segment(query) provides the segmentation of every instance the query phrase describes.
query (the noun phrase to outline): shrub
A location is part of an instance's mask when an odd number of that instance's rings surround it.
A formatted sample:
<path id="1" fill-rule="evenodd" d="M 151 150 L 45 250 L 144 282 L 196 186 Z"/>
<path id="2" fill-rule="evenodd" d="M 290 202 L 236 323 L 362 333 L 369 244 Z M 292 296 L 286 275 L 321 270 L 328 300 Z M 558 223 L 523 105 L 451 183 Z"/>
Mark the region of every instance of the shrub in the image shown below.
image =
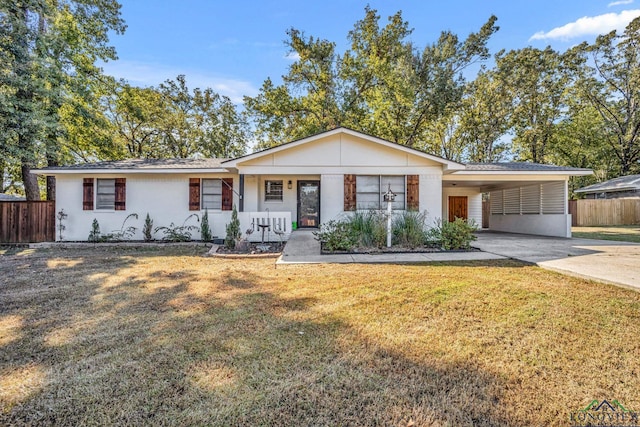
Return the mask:
<path id="1" fill-rule="evenodd" d="M 470 249 L 470 243 L 478 238 L 473 233 L 477 230 L 477 226 L 474 220 L 464 220 L 460 218 L 455 218 L 454 222 L 443 221 L 440 219 L 437 220 L 436 226 L 427 233 L 427 240 L 433 243 L 438 243 L 444 250 L 451 250 Z"/>
<path id="2" fill-rule="evenodd" d="M 392 228 L 394 243 L 413 249 L 424 245 L 426 240 L 425 232 L 426 212 L 422 213 L 415 211 L 403 211 L 394 218 Z"/>
<path id="3" fill-rule="evenodd" d="M 110 233 L 101 237 L 103 241 L 119 241 L 131 239 L 135 234 L 137 228 L 133 226 L 129 226 L 125 227 L 126 222 L 132 217 L 138 219 L 138 213 L 132 213 L 125 218 L 119 230 L 115 230 Z"/>
<path id="4" fill-rule="evenodd" d="M 92 224 L 91 230 L 88 239 L 88 241 L 93 242 L 98 242 L 103 241 L 102 238 L 99 224 L 98 220 L 94 217 Z"/>
<path id="5" fill-rule="evenodd" d="M 205 208 L 205 213 L 203 214 L 202 219 L 200 225 L 201 240 L 207 242 L 211 241 L 212 239 L 212 235 L 211 230 L 209 224 L 208 214 L 208 210 L 206 209 Z"/>
<path id="6" fill-rule="evenodd" d="M 162 231 L 164 235 L 163 240 L 166 240 L 174 242 L 181 242 L 190 241 L 192 236 L 192 231 L 197 229 L 197 227 L 193 225 L 186 225 L 187 221 L 194 216 L 199 223 L 199 218 L 197 214 L 192 214 L 187 217 L 181 226 L 176 226 L 173 222 L 168 226 L 157 227 L 154 232 Z"/>
<path id="7" fill-rule="evenodd" d="M 352 230 L 356 238 L 356 242 L 359 246 L 366 247 L 384 247 L 386 244 L 386 218 L 383 212 L 372 210 L 367 211 L 356 211 L 344 221 Z"/>
<path id="8" fill-rule="evenodd" d="M 143 235 L 145 241 L 149 242 L 149 241 L 153 240 L 153 221 L 150 217 L 149 213 L 147 213 L 142 231 Z"/>
<path id="9" fill-rule="evenodd" d="M 235 249 L 237 243 L 241 237 L 240 224 L 235 204 L 232 211 L 231 220 L 226 226 L 226 231 L 225 246 L 229 249 Z"/>
<path id="10" fill-rule="evenodd" d="M 332 220 L 325 223 L 320 224 L 319 230 L 313 232 L 315 238 L 323 244 L 325 250 L 330 251 L 352 251 L 357 242 L 357 235 L 352 226 L 349 222 Z"/>

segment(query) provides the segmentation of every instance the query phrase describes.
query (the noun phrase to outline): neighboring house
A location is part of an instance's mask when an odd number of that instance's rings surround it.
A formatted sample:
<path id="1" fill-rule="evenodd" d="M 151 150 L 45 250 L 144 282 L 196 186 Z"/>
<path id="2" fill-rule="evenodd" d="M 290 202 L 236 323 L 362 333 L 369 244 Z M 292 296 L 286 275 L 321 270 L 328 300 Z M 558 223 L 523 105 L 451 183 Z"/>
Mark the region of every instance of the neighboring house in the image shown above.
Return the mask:
<path id="1" fill-rule="evenodd" d="M 426 211 L 430 225 L 439 219 L 451 220 L 455 217 L 470 218 L 482 224 L 482 193 L 489 192 L 491 201 L 490 230 L 569 237 L 571 220 L 567 207 L 567 181 L 570 176 L 592 174 L 590 170 L 528 163 L 462 164 L 345 128 L 333 130 L 234 159 L 127 160 L 41 169 L 34 173 L 56 176 L 57 186 L 56 212 L 63 209 L 67 214 L 65 240 L 87 240 L 94 217 L 98 220 L 103 232 L 119 229 L 123 220 L 131 213 L 139 214 L 137 238 L 142 238 L 141 229 L 145 215 L 149 212 L 155 226 L 180 225 L 191 214 L 202 215 L 207 208 L 214 235 L 223 238 L 234 204 L 238 208 L 242 231 L 251 230 L 250 239 L 262 240 L 262 230 L 266 231 L 265 240 L 276 241 L 275 230 L 287 239 L 293 221 L 300 228 L 315 228 L 322 222 L 337 218 L 356 210 L 386 208 L 381 196 L 390 188 L 397 194 L 393 208 Z"/>
<path id="2" fill-rule="evenodd" d="M 640 175 L 630 175 L 616 178 L 603 182 L 584 187 L 576 190 L 573 192 L 580 194 L 584 194 L 586 199 L 606 199 L 629 198 L 640 198 Z"/>
<path id="3" fill-rule="evenodd" d="M 12 195 L 4 193 L 0 193 L 0 202 L 13 201 L 24 201 L 26 200 L 25 197 L 17 196 Z"/>

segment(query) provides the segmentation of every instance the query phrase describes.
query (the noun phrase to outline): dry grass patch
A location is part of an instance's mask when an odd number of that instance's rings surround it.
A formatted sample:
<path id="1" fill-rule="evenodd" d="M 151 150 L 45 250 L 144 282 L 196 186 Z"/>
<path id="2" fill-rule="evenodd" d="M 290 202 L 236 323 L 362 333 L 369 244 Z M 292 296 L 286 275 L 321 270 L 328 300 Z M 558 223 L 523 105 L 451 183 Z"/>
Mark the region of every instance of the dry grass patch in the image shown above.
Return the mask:
<path id="1" fill-rule="evenodd" d="M 437 425 L 567 425 L 570 411 L 586 406 L 592 399 L 617 399 L 628 408 L 640 409 L 640 343 L 640 293 L 571 278 L 515 262 L 408 265 L 315 265 L 274 267 L 273 260 L 231 260 L 203 258 L 200 249 L 95 249 L 90 251 L 48 250 L 0 256 L 0 424 L 255 425 Z"/>
<path id="2" fill-rule="evenodd" d="M 640 243 L 640 225 L 620 226 L 604 226 L 582 227 L 572 227 L 572 236 L 578 238 L 596 239 L 618 241 L 624 241 Z"/>

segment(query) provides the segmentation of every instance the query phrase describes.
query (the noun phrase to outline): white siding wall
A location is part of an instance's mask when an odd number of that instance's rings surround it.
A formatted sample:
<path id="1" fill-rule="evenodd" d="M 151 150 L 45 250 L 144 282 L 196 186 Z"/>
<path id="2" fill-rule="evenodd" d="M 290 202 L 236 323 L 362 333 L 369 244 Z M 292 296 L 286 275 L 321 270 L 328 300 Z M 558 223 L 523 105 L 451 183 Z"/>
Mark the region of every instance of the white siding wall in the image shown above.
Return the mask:
<path id="1" fill-rule="evenodd" d="M 419 175 L 419 210 L 422 212 L 427 211 L 427 225 L 431 226 L 435 224 L 436 220 L 443 217 L 442 202 L 443 198 L 442 177 L 442 171 L 440 167 L 424 168 L 428 169 L 428 173 Z"/>
<path id="2" fill-rule="evenodd" d="M 200 218 L 204 211 L 189 211 L 189 177 L 208 178 L 228 177 L 229 175 L 210 174 L 196 175 L 178 174 L 150 175 L 100 175 L 99 178 L 118 177 L 126 177 L 126 211 L 83 210 L 83 178 L 99 177 L 88 175 L 58 176 L 56 181 L 57 185 L 56 213 L 63 209 L 68 215 L 65 224 L 66 228 L 63 232 L 64 241 L 86 241 L 90 232 L 93 219 L 97 219 L 102 233 L 109 233 L 120 229 L 125 218 L 132 213 L 138 213 L 138 219 L 132 218 L 126 223 L 137 228 L 136 234 L 132 239 L 143 240 L 142 229 L 147 212 L 154 222 L 154 227 L 169 226 L 172 222 L 180 226 L 190 214 L 196 213 Z M 230 219 L 231 211 L 213 211 L 209 210 L 209 220 L 213 235 L 222 238 L 225 234 L 225 227 Z M 199 227 L 191 233 L 194 239 L 200 239 L 199 224 L 193 217 L 186 223 Z M 234 189 L 238 192 L 238 176 L 233 176 Z M 238 204 L 238 197 L 234 193 L 234 204 Z M 163 236 L 160 232 L 154 236 L 158 239 Z M 57 233 L 56 240 L 61 237 Z"/>
<path id="3" fill-rule="evenodd" d="M 327 174 L 321 176 L 321 211 L 320 215 L 322 224 L 330 220 L 339 218 L 344 212 L 344 175 L 340 174 Z"/>
<path id="4" fill-rule="evenodd" d="M 468 218 L 474 220 L 478 227 L 482 227 L 482 195 L 478 188 L 464 187 L 448 187 L 443 189 L 442 212 L 442 219 L 447 220 L 449 216 L 448 205 L 449 207 L 449 196 L 466 196 L 468 204 Z"/>

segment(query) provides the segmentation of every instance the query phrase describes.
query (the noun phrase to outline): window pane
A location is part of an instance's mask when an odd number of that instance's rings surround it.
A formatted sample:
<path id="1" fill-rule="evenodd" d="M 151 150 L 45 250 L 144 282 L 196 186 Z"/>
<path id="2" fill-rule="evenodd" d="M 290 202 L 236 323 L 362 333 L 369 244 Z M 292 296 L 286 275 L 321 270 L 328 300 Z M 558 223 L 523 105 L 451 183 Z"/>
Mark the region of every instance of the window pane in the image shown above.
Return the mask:
<path id="1" fill-rule="evenodd" d="M 222 183 L 221 179 L 203 179 L 202 184 L 203 194 L 221 194 L 222 190 Z"/>
<path id="2" fill-rule="evenodd" d="M 379 176 L 356 176 L 356 189 L 358 193 L 362 192 L 363 193 L 371 192 L 378 193 L 380 188 L 379 183 Z"/>
<path id="3" fill-rule="evenodd" d="M 96 209 L 115 209 L 115 179 L 97 179 L 96 204 Z"/>
<path id="4" fill-rule="evenodd" d="M 222 179 L 202 179 L 201 209 L 207 209 L 218 210 L 222 209 Z"/>
<path id="5" fill-rule="evenodd" d="M 383 194 L 387 192 L 390 186 L 392 192 L 396 194 L 395 200 L 392 204 L 392 210 L 405 210 L 405 176 L 382 176 L 381 179 L 382 184 L 381 193 Z M 383 208 L 386 208 L 386 204 L 384 204 Z"/>
<path id="6" fill-rule="evenodd" d="M 265 183 L 265 201 L 283 201 L 283 180 L 266 180 Z"/>

